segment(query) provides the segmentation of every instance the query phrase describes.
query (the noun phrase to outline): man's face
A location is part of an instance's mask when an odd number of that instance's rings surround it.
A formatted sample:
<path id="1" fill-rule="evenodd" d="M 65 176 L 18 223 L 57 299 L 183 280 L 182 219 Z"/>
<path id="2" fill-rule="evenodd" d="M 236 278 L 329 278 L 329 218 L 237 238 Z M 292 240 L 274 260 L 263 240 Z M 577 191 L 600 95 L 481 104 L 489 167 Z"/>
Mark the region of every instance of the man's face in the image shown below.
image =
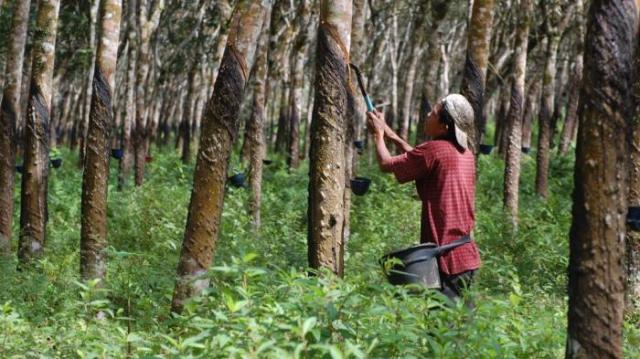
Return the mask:
<path id="1" fill-rule="evenodd" d="M 442 136 L 446 135 L 447 131 L 446 125 L 440 120 L 440 115 L 442 111 L 442 103 L 438 102 L 427 115 L 427 119 L 425 122 L 425 126 L 424 130 L 426 135 L 432 138 L 442 137 Z"/>

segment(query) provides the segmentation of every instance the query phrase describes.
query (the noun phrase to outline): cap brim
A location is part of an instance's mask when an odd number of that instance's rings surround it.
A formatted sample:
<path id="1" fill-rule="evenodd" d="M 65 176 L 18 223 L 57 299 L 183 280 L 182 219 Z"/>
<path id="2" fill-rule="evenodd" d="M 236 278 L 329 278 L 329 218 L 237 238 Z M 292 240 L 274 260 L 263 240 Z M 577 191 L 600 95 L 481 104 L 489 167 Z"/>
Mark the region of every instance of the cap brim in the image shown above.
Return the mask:
<path id="1" fill-rule="evenodd" d="M 455 136 L 457 144 L 461 147 L 466 150 L 468 146 L 467 134 L 463 131 L 456 125 L 455 126 Z"/>

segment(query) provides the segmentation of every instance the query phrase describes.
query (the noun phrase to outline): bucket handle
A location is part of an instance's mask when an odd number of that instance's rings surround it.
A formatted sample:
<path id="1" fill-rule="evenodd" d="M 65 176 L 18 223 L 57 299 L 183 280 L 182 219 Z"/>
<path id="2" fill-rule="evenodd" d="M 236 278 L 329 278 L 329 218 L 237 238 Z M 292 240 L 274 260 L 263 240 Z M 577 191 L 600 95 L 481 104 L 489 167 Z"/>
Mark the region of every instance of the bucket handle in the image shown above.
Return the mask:
<path id="1" fill-rule="evenodd" d="M 427 255 L 421 256 L 403 264 L 406 266 L 422 261 L 430 259 L 434 257 L 437 257 L 453 249 L 463 245 L 471 242 L 471 237 L 467 235 L 460 238 L 446 245 L 441 246 L 434 248 L 431 255 Z"/>

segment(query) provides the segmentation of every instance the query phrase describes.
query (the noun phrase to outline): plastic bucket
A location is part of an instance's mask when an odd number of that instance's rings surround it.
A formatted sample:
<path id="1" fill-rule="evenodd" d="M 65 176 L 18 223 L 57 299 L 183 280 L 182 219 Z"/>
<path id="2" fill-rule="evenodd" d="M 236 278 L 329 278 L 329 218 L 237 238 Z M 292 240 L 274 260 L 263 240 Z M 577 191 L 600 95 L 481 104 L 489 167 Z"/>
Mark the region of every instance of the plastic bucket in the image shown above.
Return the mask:
<path id="1" fill-rule="evenodd" d="M 356 140 L 353 142 L 355 147 L 359 150 L 363 150 L 364 148 L 364 141 L 362 140 Z"/>
<path id="2" fill-rule="evenodd" d="M 16 168 L 17 173 L 18 173 L 22 174 L 24 171 L 24 166 L 22 165 L 17 165 Z"/>
<path id="3" fill-rule="evenodd" d="M 527 154 L 530 152 L 530 147 L 522 147 L 521 149 L 522 153 Z"/>
<path id="4" fill-rule="evenodd" d="M 273 163 L 273 160 L 267 159 L 263 159 L 263 161 L 262 161 L 264 165 L 269 165 Z"/>
<path id="5" fill-rule="evenodd" d="M 427 288 L 441 288 L 440 277 L 437 262 L 438 249 L 435 243 L 425 243 L 420 245 L 389 253 L 382 257 L 379 261 L 389 282 L 394 285 L 402 285 L 417 284 Z"/>
<path id="6" fill-rule="evenodd" d="M 371 180 L 371 179 L 363 177 L 357 177 L 351 180 L 351 186 L 352 192 L 356 195 L 361 196 L 367 193 L 367 192 L 370 186 Z"/>

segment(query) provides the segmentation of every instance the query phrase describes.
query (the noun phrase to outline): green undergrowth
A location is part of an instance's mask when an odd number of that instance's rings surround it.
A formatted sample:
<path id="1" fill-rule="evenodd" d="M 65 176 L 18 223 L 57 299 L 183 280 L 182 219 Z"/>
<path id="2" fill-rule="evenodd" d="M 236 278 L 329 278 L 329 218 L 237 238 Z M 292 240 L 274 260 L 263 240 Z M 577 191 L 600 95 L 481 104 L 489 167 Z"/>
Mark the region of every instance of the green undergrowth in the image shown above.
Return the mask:
<path id="1" fill-rule="evenodd" d="M 534 195 L 535 157 L 524 156 L 518 233 L 510 232 L 501 210 L 503 163 L 494 156 L 482 156 L 479 163 L 476 237 L 484 260 L 472 293 L 477 307 L 473 312 L 462 305 L 446 306 L 440 294 L 387 285 L 377 261 L 385 252 L 412 244 L 418 241 L 420 204 L 412 184 L 402 186 L 367 163 L 367 155 L 361 156 L 360 173 L 373 178 L 369 194 L 353 198 L 350 240 L 347 247 L 344 281 L 325 273 L 319 276 L 308 276 L 306 245 L 307 165 L 289 174 L 281 157 L 265 168 L 261 231 L 253 234 L 247 212 L 248 191 L 228 187 L 215 261 L 210 271 L 211 285 L 204 295 L 188 303 L 182 316 L 171 315 L 169 309 L 192 181 L 192 167 L 182 165 L 177 154 L 167 150 L 155 153 L 142 188 L 128 187 L 120 193 L 116 189 L 116 163 L 112 163 L 109 192 L 109 252 L 108 279 L 104 287 L 78 281 L 79 261 L 81 175 L 75 154 L 62 149 L 63 167 L 50 173 L 50 215 L 45 257 L 32 268 L 17 273 L 15 258 L 5 259 L 0 265 L 0 357 L 157 358 L 163 357 L 272 358 L 554 358 L 563 356 L 566 333 L 566 275 L 573 178 L 573 157 L 552 160 L 549 198 L 543 201 Z M 628 357 L 639 357 L 640 332 L 636 323 L 625 323 L 625 352 Z M 13 232 L 18 233 L 18 207 Z"/>

